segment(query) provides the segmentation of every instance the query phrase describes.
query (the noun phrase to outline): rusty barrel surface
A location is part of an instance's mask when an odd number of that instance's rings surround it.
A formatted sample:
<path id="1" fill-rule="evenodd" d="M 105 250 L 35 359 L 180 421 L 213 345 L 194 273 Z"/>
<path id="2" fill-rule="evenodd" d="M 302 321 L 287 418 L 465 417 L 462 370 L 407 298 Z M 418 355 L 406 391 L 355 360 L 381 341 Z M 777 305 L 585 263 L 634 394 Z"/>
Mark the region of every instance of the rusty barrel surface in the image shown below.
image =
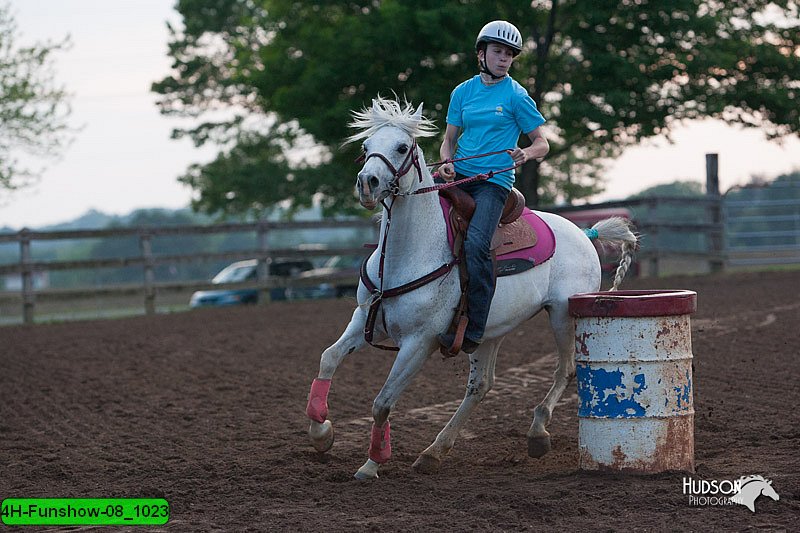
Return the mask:
<path id="1" fill-rule="evenodd" d="M 570 314 L 575 317 L 576 369 L 579 403 L 579 434 L 580 468 L 587 470 L 617 470 L 650 473 L 672 470 L 694 471 L 694 443 L 691 330 L 689 315 L 696 310 L 696 292 L 682 290 L 641 290 L 576 294 L 569 299 Z"/>

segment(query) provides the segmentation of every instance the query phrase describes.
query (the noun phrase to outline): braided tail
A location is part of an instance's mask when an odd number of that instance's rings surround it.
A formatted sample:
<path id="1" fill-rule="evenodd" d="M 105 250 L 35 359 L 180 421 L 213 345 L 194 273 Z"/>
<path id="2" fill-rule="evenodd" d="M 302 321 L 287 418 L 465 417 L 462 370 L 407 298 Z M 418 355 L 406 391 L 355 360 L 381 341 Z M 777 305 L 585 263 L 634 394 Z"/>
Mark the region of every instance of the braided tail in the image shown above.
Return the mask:
<path id="1" fill-rule="evenodd" d="M 638 243 L 638 236 L 634 233 L 632 223 L 627 219 L 620 217 L 612 217 L 598 222 L 591 228 L 584 231 L 591 240 L 595 240 L 603 246 L 608 245 L 621 248 L 621 253 L 620 260 L 617 268 L 612 286 L 610 290 L 614 291 L 618 289 L 631 264 L 634 252 Z"/>

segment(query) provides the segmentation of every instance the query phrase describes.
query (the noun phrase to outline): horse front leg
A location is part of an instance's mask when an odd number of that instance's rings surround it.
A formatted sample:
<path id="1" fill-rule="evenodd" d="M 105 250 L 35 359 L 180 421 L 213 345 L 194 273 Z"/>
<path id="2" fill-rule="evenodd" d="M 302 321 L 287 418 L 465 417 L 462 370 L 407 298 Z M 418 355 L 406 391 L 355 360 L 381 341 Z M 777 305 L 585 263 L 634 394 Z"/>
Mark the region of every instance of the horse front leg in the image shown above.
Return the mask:
<path id="1" fill-rule="evenodd" d="M 377 479 L 379 467 L 390 459 L 391 453 L 389 414 L 402 393 L 421 369 L 427 359 L 434 350 L 437 344 L 434 338 L 422 339 L 409 338 L 401 346 L 388 377 L 384 385 L 374 401 L 372 411 L 374 423 L 371 430 L 370 443 L 367 462 L 357 471 L 354 477 L 360 480 Z"/>
<path id="2" fill-rule="evenodd" d="M 364 325 L 366 321 L 366 312 L 362 307 L 358 307 L 354 312 L 350 322 L 338 340 L 322 353 L 318 377 L 313 380 L 310 391 L 306 411 L 310 424 L 308 432 L 313 446 L 318 452 L 326 452 L 332 447 L 334 440 L 334 434 L 332 422 L 328 418 L 328 409 L 327 400 L 332 378 L 336 370 L 346 356 L 363 347 L 366 343 L 364 336 Z M 381 340 L 385 334 L 376 328 L 375 335 L 376 340 Z"/>
<path id="3" fill-rule="evenodd" d="M 534 410 L 534 419 L 527 434 L 528 456 L 539 459 L 551 450 L 551 437 L 546 427 L 550 422 L 553 410 L 569 384 L 575 375 L 575 333 L 574 324 L 568 314 L 567 301 L 552 306 L 548 311 L 558 350 L 558 362 L 554 377 L 554 382 L 545 398 Z"/>
<path id="4" fill-rule="evenodd" d="M 503 337 L 498 339 L 486 340 L 470 357 L 470 372 L 464 398 L 453 416 L 437 436 L 435 440 L 427 449 L 422 452 L 412 466 L 415 471 L 422 473 L 434 473 L 438 471 L 442 460 L 451 450 L 460 431 L 464 426 L 474 410 L 493 386 L 495 378 L 495 367 L 497 356 Z"/>

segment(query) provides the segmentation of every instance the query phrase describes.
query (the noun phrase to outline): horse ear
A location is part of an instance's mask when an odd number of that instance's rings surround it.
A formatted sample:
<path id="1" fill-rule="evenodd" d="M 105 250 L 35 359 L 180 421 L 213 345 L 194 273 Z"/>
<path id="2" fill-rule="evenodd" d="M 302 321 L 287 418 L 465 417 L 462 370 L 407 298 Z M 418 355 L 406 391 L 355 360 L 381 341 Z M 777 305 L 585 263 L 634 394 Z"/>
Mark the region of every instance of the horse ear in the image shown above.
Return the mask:
<path id="1" fill-rule="evenodd" d="M 420 120 L 422 119 L 422 115 L 423 103 L 420 103 L 413 115 L 413 116 L 416 120 Z"/>

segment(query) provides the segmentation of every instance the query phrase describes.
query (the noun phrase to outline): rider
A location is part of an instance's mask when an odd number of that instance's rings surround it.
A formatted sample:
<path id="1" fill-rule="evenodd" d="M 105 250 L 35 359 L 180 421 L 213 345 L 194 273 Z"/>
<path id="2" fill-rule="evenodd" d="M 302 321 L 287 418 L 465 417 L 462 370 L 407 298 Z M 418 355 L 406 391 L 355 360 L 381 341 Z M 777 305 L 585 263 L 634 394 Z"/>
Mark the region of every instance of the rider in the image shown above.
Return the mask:
<path id="1" fill-rule="evenodd" d="M 447 125 L 440 151 L 441 158 L 447 160 L 504 150 L 501 154 L 443 164 L 439 170 L 440 176 L 449 181 L 520 165 L 531 159 L 541 160 L 549 151 L 549 144 L 538 129 L 545 121 L 526 89 L 507 74 L 515 58 L 522 50 L 522 38 L 518 29 L 509 22 L 498 20 L 487 23 L 480 31 L 475 44 L 480 72 L 456 87 L 452 92 L 446 119 Z M 464 243 L 468 276 L 468 324 L 462 346 L 463 352 L 472 353 L 482 340 L 494 289 L 494 272 L 490 250 L 492 237 L 498 225 L 506 199 L 514 183 L 514 170 L 494 174 L 487 180 L 481 180 L 458 186 L 472 196 L 476 205 Z M 453 345 L 454 333 L 439 334 L 438 341 L 448 349 Z M 517 141 L 522 132 L 533 142 L 524 149 L 517 147 Z"/>

